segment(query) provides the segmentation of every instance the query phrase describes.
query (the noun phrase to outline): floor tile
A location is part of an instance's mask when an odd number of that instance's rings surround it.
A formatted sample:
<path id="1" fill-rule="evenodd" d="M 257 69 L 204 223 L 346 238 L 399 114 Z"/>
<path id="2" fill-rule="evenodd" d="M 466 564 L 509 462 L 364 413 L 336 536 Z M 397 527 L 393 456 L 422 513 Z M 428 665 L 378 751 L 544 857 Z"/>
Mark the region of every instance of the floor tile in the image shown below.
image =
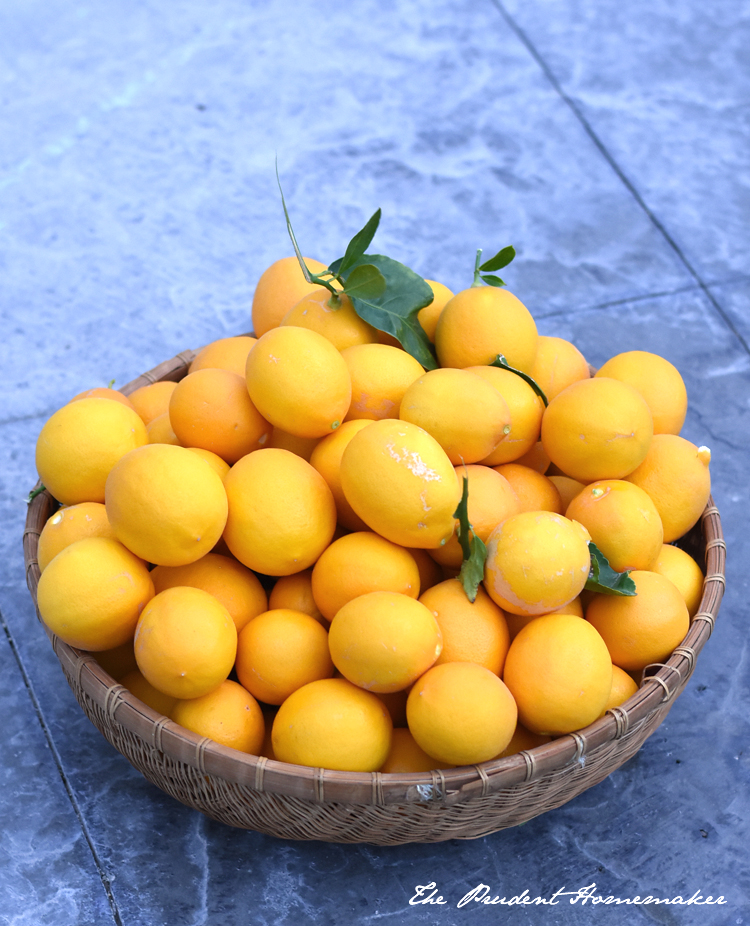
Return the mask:
<path id="1" fill-rule="evenodd" d="M 4 834 L 0 844 L 0 923 L 27 926 L 75 923 L 115 923 L 99 870 L 61 777 L 56 757 L 42 727 L 6 633 L 4 622 L 0 630 L 0 709 L 3 719 L 0 729 L 0 794 L 0 830 Z"/>
<path id="2" fill-rule="evenodd" d="M 747 103 L 750 77 L 745 61 L 750 35 L 750 8 L 747 3 L 722 0 L 708 7 L 695 0 L 675 6 L 665 0 L 619 4 L 613 0 L 565 0 L 555 4 L 554 15 L 549 15 L 549 4 L 495 0 L 520 27 L 560 87 L 592 129 L 612 159 L 688 263 L 708 283 L 739 275 L 747 277 L 746 242 L 750 236 L 750 200 L 747 150 L 750 143 L 750 121 Z"/>

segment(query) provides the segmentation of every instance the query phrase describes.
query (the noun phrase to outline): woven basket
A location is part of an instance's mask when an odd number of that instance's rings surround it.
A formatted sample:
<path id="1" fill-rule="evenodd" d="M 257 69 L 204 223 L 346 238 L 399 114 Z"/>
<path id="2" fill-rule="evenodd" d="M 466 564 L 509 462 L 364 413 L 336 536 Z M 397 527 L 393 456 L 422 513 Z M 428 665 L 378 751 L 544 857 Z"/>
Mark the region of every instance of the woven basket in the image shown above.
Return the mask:
<path id="1" fill-rule="evenodd" d="M 103 670 L 92 655 L 68 646 L 45 627 L 66 678 L 84 712 L 110 743 L 149 780 L 171 796 L 223 823 L 284 838 L 384 845 L 476 838 L 519 824 L 568 801 L 599 782 L 633 756 L 662 721 L 692 674 L 696 659 L 712 631 L 725 586 L 725 547 L 719 513 L 711 498 L 699 524 L 684 540 L 699 563 L 705 559 L 706 575 L 701 604 L 682 643 L 665 663 L 647 667 L 637 694 L 586 728 L 525 752 L 473 766 L 418 774 L 351 773 L 298 766 L 240 753 L 193 734 L 145 705 Z M 39 533 L 58 503 L 45 490 L 30 503 L 23 541 L 27 581 L 35 605 L 39 574 L 37 555 Z M 178 381 L 185 376 L 194 353 L 187 350 L 122 388 L 125 394 L 156 380 Z"/>

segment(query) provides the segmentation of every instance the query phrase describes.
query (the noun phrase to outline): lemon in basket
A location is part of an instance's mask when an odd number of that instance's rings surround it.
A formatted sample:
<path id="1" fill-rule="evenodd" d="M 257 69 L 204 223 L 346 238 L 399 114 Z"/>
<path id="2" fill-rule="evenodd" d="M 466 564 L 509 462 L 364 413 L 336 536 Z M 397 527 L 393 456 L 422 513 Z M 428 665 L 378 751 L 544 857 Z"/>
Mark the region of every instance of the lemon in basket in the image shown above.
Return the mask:
<path id="1" fill-rule="evenodd" d="M 97 502 L 84 502 L 63 508 L 53 514 L 46 522 L 40 534 L 37 557 L 41 573 L 53 558 L 63 549 L 78 540 L 93 536 L 116 538 L 107 517 L 105 505 Z"/>
<path id="2" fill-rule="evenodd" d="M 488 456 L 510 431 L 510 414 L 507 403 L 497 389 L 481 378 L 466 370 L 446 368 L 428 371 L 408 387 L 400 405 L 399 417 L 421 427 L 434 437 L 443 448 L 454 465 L 476 463 Z"/>
<path id="3" fill-rule="evenodd" d="M 267 575 L 281 576 L 294 574 L 312 566 L 331 540 L 336 526 L 336 506 L 331 492 L 322 476 L 305 460 L 291 452 L 280 448 L 265 448 L 246 455 L 231 468 L 224 481 L 229 507 L 224 539 L 231 553 L 242 563 L 252 569 Z"/>
<path id="4" fill-rule="evenodd" d="M 218 687 L 228 676 L 234 664 L 237 647 L 237 632 L 229 611 L 207 592 L 193 587 L 174 587 L 155 595 L 144 609 L 135 629 L 134 646 L 136 661 L 139 669 L 148 682 L 163 693 L 181 699 L 201 697 Z"/>
<path id="5" fill-rule="evenodd" d="M 538 617 L 521 629 L 511 644 L 506 658 L 503 679 L 517 702 L 520 722 L 532 732 L 553 736 L 572 732 L 590 724 L 604 712 L 612 687 L 612 661 L 604 640 L 591 624 L 577 616 L 557 614 Z"/>
<path id="6" fill-rule="evenodd" d="M 300 688 L 288 697 L 280 707 L 273 722 L 272 733 L 272 747 L 276 759 L 283 762 L 346 771 L 372 772 L 378 770 L 386 760 L 390 749 L 392 734 L 392 721 L 387 709 L 377 696 L 356 686 L 342 677 L 314 681 Z"/>
<path id="7" fill-rule="evenodd" d="M 55 412 L 47 421 L 40 432 L 36 446 L 36 467 L 42 482 L 58 501 L 68 505 L 84 502 L 104 502 L 105 483 L 111 469 L 128 452 L 147 443 L 148 439 L 145 425 L 134 410 L 118 402 L 103 398 L 85 398 L 72 402 Z"/>
<path id="8" fill-rule="evenodd" d="M 613 663 L 623 669 L 630 671 L 641 670 L 651 663 L 664 662 L 686 634 L 690 624 L 687 606 L 679 590 L 669 579 L 655 572 L 635 569 L 629 576 L 636 584 L 637 595 L 630 597 L 595 595 L 586 610 L 586 619 L 596 629 L 607 645 Z"/>
<path id="9" fill-rule="evenodd" d="M 546 614 L 574 600 L 583 589 L 588 578 L 590 569 L 589 537 L 583 526 L 553 512 L 543 511 L 529 511 L 507 518 L 494 529 L 488 540 L 484 582 L 489 595 L 502 609 L 518 614 Z"/>
<path id="10" fill-rule="evenodd" d="M 640 392 L 625 382 L 605 377 L 575 381 L 551 401 L 542 418 L 541 438 L 544 449 L 552 461 L 565 475 L 586 483 L 601 479 L 622 479 L 642 463 L 648 451 L 653 435 L 653 418 L 648 405 Z"/>
<path id="11" fill-rule="evenodd" d="M 329 629 L 329 648 L 334 663 L 342 675 L 361 688 L 378 693 L 390 693 L 407 688 L 435 663 L 442 649 L 442 634 L 437 620 L 428 607 L 411 597 L 396 592 L 374 591 L 360 596 L 348 602 L 336 614 Z"/>
<path id="12" fill-rule="evenodd" d="M 374 422 L 353 436 L 341 459 L 340 477 L 344 494 L 355 512 L 370 528 L 393 542 L 404 546 L 430 549 L 444 544 L 453 533 L 454 523 L 453 515 L 460 498 L 459 484 L 453 466 L 444 450 L 434 438 L 417 425 L 394 419 L 385 419 Z"/>
<path id="13" fill-rule="evenodd" d="M 118 539 L 138 556 L 150 563 L 168 566 L 179 566 L 194 562 L 208 553 L 220 538 L 225 527 L 228 507 L 226 493 L 220 477 L 200 458 L 185 448 L 164 444 L 149 444 L 126 455 L 112 469 L 107 479 L 105 493 L 105 504 L 110 523 Z"/>
<path id="14" fill-rule="evenodd" d="M 336 430 L 344 420 L 351 401 L 351 381 L 346 364 L 333 344 L 316 331 L 293 326 L 272 328 L 259 339 L 248 355 L 246 367 L 246 385 L 253 405 L 267 421 L 290 434 L 304 438 L 320 438 Z"/>
<path id="15" fill-rule="evenodd" d="M 256 699 L 238 683 L 227 679 L 211 692 L 200 697 L 177 701 L 168 713 L 175 722 L 201 736 L 205 736 L 222 745 L 244 752 L 259 755 L 265 736 L 265 722 L 262 710 Z"/>
<path id="16" fill-rule="evenodd" d="M 499 754 L 510 741 L 517 724 L 517 708 L 509 689 L 498 676 L 487 668 L 471 662 L 454 662 L 433 666 L 412 687 L 407 702 L 407 716 L 409 728 L 417 744 L 440 764 L 464 766 L 490 760 Z"/>
<path id="17" fill-rule="evenodd" d="M 154 587 L 145 563 L 116 540 L 103 537 L 90 537 L 73 542 L 52 559 L 40 577 L 38 588 L 38 607 L 43 620 L 53 632 L 70 645 L 91 651 L 108 650 L 132 640 L 141 611 L 154 594 Z"/>

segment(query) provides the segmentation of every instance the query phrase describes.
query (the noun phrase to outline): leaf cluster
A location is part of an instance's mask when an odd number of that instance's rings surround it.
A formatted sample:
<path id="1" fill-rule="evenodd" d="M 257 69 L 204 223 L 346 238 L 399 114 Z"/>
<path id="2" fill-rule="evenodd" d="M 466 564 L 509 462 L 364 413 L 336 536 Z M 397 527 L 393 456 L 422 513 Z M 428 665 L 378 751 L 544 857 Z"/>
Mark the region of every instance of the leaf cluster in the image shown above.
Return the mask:
<path id="1" fill-rule="evenodd" d="M 279 180 L 279 187 L 288 231 L 305 279 L 311 284 L 325 286 L 331 293 L 329 304 L 335 309 L 342 293 L 349 298 L 358 316 L 377 329 L 392 335 L 427 370 L 436 369 L 437 363 L 432 346 L 417 317 L 420 310 L 430 304 L 434 297 L 432 289 L 418 274 L 399 262 L 384 255 L 367 253 L 379 225 L 382 211 L 378 209 L 348 243 L 344 256 L 332 262 L 327 269 L 319 274 L 312 274 L 306 265 L 295 237 Z"/>
<path id="2" fill-rule="evenodd" d="M 502 279 L 494 274 L 494 271 L 502 269 L 511 263 L 516 256 L 516 252 L 513 246 L 506 246 L 499 251 L 496 255 L 480 265 L 482 250 L 478 249 L 475 264 L 475 268 L 474 285 L 479 285 L 483 282 L 488 285 L 496 287 L 502 287 L 506 285 Z"/>

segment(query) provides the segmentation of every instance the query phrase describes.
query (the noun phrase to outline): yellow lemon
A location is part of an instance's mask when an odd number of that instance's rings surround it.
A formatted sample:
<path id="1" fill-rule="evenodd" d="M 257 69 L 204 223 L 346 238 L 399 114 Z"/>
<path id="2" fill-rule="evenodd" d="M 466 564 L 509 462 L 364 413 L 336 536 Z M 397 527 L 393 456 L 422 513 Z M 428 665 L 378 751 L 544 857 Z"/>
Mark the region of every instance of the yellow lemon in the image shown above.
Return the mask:
<path id="1" fill-rule="evenodd" d="M 355 598 L 339 609 L 332 621 L 329 632 L 329 643 L 331 656 L 336 667 L 349 681 L 370 691 L 387 693 L 407 688 L 435 662 L 442 648 L 442 638 L 440 628 L 432 612 L 423 604 L 411 597 L 396 592 L 374 591 Z"/>
<path id="2" fill-rule="evenodd" d="M 178 383 L 170 398 L 169 409 L 169 421 L 182 446 L 200 448 L 211 451 L 231 465 L 246 454 L 263 446 L 270 436 L 271 426 L 256 409 L 248 394 L 244 378 L 233 372 L 219 368 L 207 368 L 191 373 Z"/>
<path id="3" fill-rule="evenodd" d="M 654 425 L 654 434 L 679 434 L 686 416 L 688 399 L 684 382 L 677 368 L 663 357 L 649 352 L 636 350 L 619 354 L 609 360 L 597 371 L 596 376 L 610 377 L 627 383 L 639 391 L 647 403 L 652 413 Z"/>
<path id="4" fill-rule="evenodd" d="M 118 539 L 137 555 L 151 563 L 168 566 L 179 566 L 194 562 L 210 551 L 221 537 L 227 517 L 227 498 L 221 479 L 205 462 L 185 448 L 164 444 L 150 444 L 130 452 L 115 465 L 107 478 L 105 500 L 108 517 Z"/>
<path id="5" fill-rule="evenodd" d="M 453 767 L 439 762 L 425 752 L 416 742 L 410 731 L 406 728 L 395 728 L 393 731 L 391 749 L 385 762 L 379 770 L 383 773 L 410 773 L 431 771 L 437 767 L 446 768 Z"/>
<path id="6" fill-rule="evenodd" d="M 485 543 L 494 528 L 502 521 L 511 515 L 519 513 L 521 509 L 519 499 L 509 481 L 503 476 L 489 467 L 477 464 L 473 464 L 463 467 L 457 467 L 456 472 L 461 486 L 464 476 L 468 481 L 468 515 L 473 533 Z M 463 552 L 456 532 L 443 546 L 428 551 L 430 557 L 443 566 L 460 568 L 463 560 Z"/>
<path id="7" fill-rule="evenodd" d="M 532 732 L 552 736 L 569 733 L 586 726 L 598 718 L 605 709 L 612 687 L 612 663 L 604 641 L 591 625 L 577 617 L 568 615 L 546 615 L 533 620 L 517 634 L 508 651 L 503 677 L 517 703 L 520 722 Z"/>
<path id="8" fill-rule="evenodd" d="M 698 564 L 687 552 L 671 544 L 664 544 L 652 570 L 664 576 L 674 583 L 684 598 L 691 618 L 696 614 L 699 608 L 703 592 L 704 578 L 703 572 Z"/>
<path id="9" fill-rule="evenodd" d="M 466 370 L 445 368 L 427 372 L 408 387 L 400 405 L 399 417 L 421 427 L 434 437 L 443 448 L 454 465 L 475 463 L 485 458 L 511 431 L 511 418 L 507 404 L 499 392 L 483 379 Z"/>
<path id="10" fill-rule="evenodd" d="M 149 443 L 162 443 L 171 444 L 177 446 L 183 446 L 182 442 L 173 430 L 170 418 L 167 412 L 153 419 L 146 427 Z"/>
<path id="11" fill-rule="evenodd" d="M 260 573 L 277 576 L 291 575 L 311 566 L 331 541 L 336 525 L 336 509 L 333 497 L 323 477 L 305 460 L 287 450 L 268 448 L 248 454 L 233 466 L 224 481 L 229 509 L 224 538 L 231 552 L 241 563 Z"/>
<path id="12" fill-rule="evenodd" d="M 73 542 L 55 556 L 41 575 L 38 587 L 38 608 L 43 620 L 52 631 L 69 645 L 92 651 L 105 651 L 119 646 L 132 639 L 142 610 L 154 595 L 154 588 L 145 563 L 117 541 L 102 537 L 90 537 Z"/>
<path id="13" fill-rule="evenodd" d="M 537 344 L 537 353 L 530 374 L 545 394 L 549 402 L 569 385 L 577 381 L 590 378 L 589 366 L 582 354 L 571 342 L 561 338 L 540 335 Z"/>
<path id="14" fill-rule="evenodd" d="M 579 380 L 569 386 L 550 402 L 542 418 L 541 437 L 544 448 L 552 461 L 564 474 L 586 483 L 599 479 L 621 479 L 633 471 L 646 457 L 653 435 L 653 422 L 649 407 L 639 392 L 627 383 L 605 377 Z"/>
<path id="15" fill-rule="evenodd" d="M 590 571 L 590 557 L 587 533 L 581 525 L 555 513 L 543 511 L 522 513 L 508 518 L 495 528 L 488 539 L 485 569 L 485 586 L 492 599 L 504 610 L 521 614 L 546 614 L 568 603 L 578 596 L 584 587 Z"/>
<path id="16" fill-rule="evenodd" d="M 485 666 L 497 675 L 501 675 L 510 640 L 508 626 L 503 612 L 490 598 L 481 586 L 477 589 L 477 597 L 472 604 L 458 579 L 448 579 L 423 592 L 419 599 L 434 615 L 441 630 L 443 645 L 436 664 L 451 662 L 472 662 Z"/>
<path id="17" fill-rule="evenodd" d="M 509 482 L 519 501 L 521 511 L 530 511 L 547 510 L 563 514 L 564 510 L 560 494 L 554 483 L 546 476 L 534 469 L 519 462 L 513 462 L 494 467 L 494 471 L 500 474 Z"/>
<path id="18" fill-rule="evenodd" d="M 247 356 L 250 350 L 257 340 L 254 336 L 236 336 L 216 340 L 207 345 L 198 352 L 189 367 L 189 373 L 208 368 L 219 368 L 233 372 L 244 378 Z"/>
<path id="19" fill-rule="evenodd" d="M 298 573 L 278 578 L 270 592 L 268 599 L 268 610 L 289 609 L 302 612 L 310 615 L 327 628 L 328 623 L 321 613 L 314 599 L 312 591 L 312 569 L 308 568 Z"/>
<path id="20" fill-rule="evenodd" d="M 53 558 L 63 549 L 78 540 L 94 536 L 116 539 L 106 514 L 106 507 L 100 502 L 85 502 L 60 509 L 47 520 L 39 536 L 37 558 L 41 573 Z"/>
<path id="21" fill-rule="evenodd" d="M 122 403 L 103 398 L 85 398 L 70 403 L 57 411 L 46 422 L 39 435 L 36 446 L 36 467 L 42 482 L 55 498 L 67 506 L 83 502 L 103 502 L 105 482 L 112 468 L 126 453 L 148 443 L 148 437 L 145 426 L 136 412 Z"/>
<path id="22" fill-rule="evenodd" d="M 420 324 L 427 335 L 429 340 L 434 343 L 435 337 L 435 332 L 440 315 L 445 305 L 455 294 L 447 287 L 442 283 L 430 280 L 425 280 L 433 291 L 433 301 L 427 306 L 419 311 L 417 317 Z"/>
<path id="23" fill-rule="evenodd" d="M 200 588 L 212 595 L 228 610 L 238 632 L 250 621 L 268 609 L 267 596 L 258 578 L 252 571 L 232 558 L 211 552 L 192 564 L 181 566 L 158 566 L 152 570 L 151 575 L 157 594 L 172 587 L 185 586 Z"/>
<path id="24" fill-rule="evenodd" d="M 187 587 L 174 587 L 166 590 L 153 597 L 142 613 L 135 630 L 134 650 L 139 670 L 150 684 L 163 693 L 181 699 L 196 698 L 215 690 L 228 676 L 234 664 L 237 647 L 237 631 L 229 613 L 212 595 L 202 589 Z"/>
<path id="25" fill-rule="evenodd" d="M 415 358 L 399 347 L 380 343 L 351 346 L 343 350 L 341 355 L 349 370 L 352 386 L 352 399 L 346 420 L 361 419 L 379 420 L 386 418 L 398 418 L 400 405 L 407 388 L 424 373 L 424 369 Z"/>
<path id="26" fill-rule="evenodd" d="M 638 691 L 638 686 L 632 677 L 622 669 L 613 664 L 612 669 L 612 685 L 609 698 L 602 712 L 602 716 L 610 709 L 621 705 L 629 698 Z"/>
<path id="27" fill-rule="evenodd" d="M 310 463 L 322 475 L 332 492 L 336 505 L 338 522 L 346 528 L 355 531 L 365 530 L 367 526 L 354 511 L 346 498 L 341 485 L 340 471 L 341 459 L 348 444 L 355 434 L 370 424 L 370 419 L 357 419 L 344 422 L 337 431 L 321 439 L 316 445 L 310 456 Z"/>
<path id="28" fill-rule="evenodd" d="M 532 450 L 538 442 L 544 410 L 544 404 L 528 383 L 513 372 L 490 366 L 466 368 L 471 372 L 483 378 L 498 391 L 507 403 L 510 413 L 510 430 L 503 440 L 481 462 L 486 465 L 493 466 L 517 460 Z"/>
<path id="29" fill-rule="evenodd" d="M 565 513 L 568 518 L 583 524 L 614 570 L 620 572 L 630 569 L 652 569 L 663 546 L 663 528 L 657 509 L 646 492 L 629 482 L 622 480 L 600 480 L 589 485 L 571 501 Z"/>
<path id="30" fill-rule="evenodd" d="M 507 290 L 489 286 L 472 286 L 451 298 L 442 310 L 435 333 L 435 345 L 440 366 L 461 368 L 490 364 L 500 354 L 504 355 L 509 365 L 526 373 L 530 373 L 536 354 L 538 333 L 532 315 L 519 299 Z"/>
<path id="31" fill-rule="evenodd" d="M 352 389 L 348 368 L 341 355 L 329 340 L 312 330 L 291 326 L 273 328 L 260 338 L 249 353 L 246 368 L 247 389 L 253 404 L 260 414 L 274 426 L 298 437 L 313 438 L 326 436 L 340 426 L 350 406 Z"/>
<path id="32" fill-rule="evenodd" d="M 670 434 L 655 435 L 643 461 L 626 476 L 626 480 L 640 487 L 650 496 L 661 518 L 664 531 L 664 542 L 670 542 L 683 536 L 699 519 L 708 501 L 711 485 L 709 466 L 712 452 L 706 447 L 699 447 L 679 436 Z"/>
<path id="33" fill-rule="evenodd" d="M 176 382 L 166 380 L 154 382 L 139 388 L 130 394 L 128 398 L 145 425 L 149 424 L 156 418 L 168 412 L 169 399 L 177 384 Z"/>
<path id="34" fill-rule="evenodd" d="M 333 297 L 325 288 L 321 291 L 312 291 L 305 296 L 293 307 L 289 310 L 280 322 L 281 326 L 291 325 L 314 330 L 330 341 L 339 351 L 356 344 L 376 343 L 378 331 L 357 315 L 350 298 L 343 294 Z"/>
<path id="35" fill-rule="evenodd" d="M 280 707 L 273 722 L 272 735 L 272 746 L 275 757 L 280 761 L 307 766 L 327 768 L 337 770 L 366 772 L 377 771 L 384 763 L 391 748 L 392 722 L 387 709 L 375 694 L 359 688 L 343 678 L 316 680 L 292 693 Z"/>
<path id="36" fill-rule="evenodd" d="M 235 669 L 242 685 L 258 699 L 268 704 L 281 704 L 289 695 L 309 682 L 333 676 L 333 667 L 328 642 L 328 634 L 321 624 L 308 614 L 290 609 L 268 610 L 250 622 L 239 635 Z"/>
<path id="37" fill-rule="evenodd" d="M 641 670 L 651 663 L 664 662 L 675 647 L 679 645 L 689 628 L 689 616 L 684 599 L 674 584 L 662 575 L 653 572 L 636 570 L 629 575 L 636 585 L 636 596 L 595 595 L 586 609 L 586 619 L 599 633 L 607 646 L 613 663 L 628 671 Z"/>
<path id="38" fill-rule="evenodd" d="M 364 531 L 348 534 L 334 541 L 321 555 L 312 570 L 312 590 L 315 601 L 325 618 L 331 621 L 343 605 L 361 595 L 374 591 L 386 591 L 397 592 L 416 599 L 420 591 L 420 579 L 417 564 L 408 550 L 372 532 Z"/>
<path id="39" fill-rule="evenodd" d="M 171 710 L 170 715 L 175 722 L 197 734 L 208 738 L 224 746 L 258 756 L 265 737 L 265 723 L 261 707 L 252 695 L 239 684 L 231 680 L 225 680 L 212 692 L 197 698 L 178 701 Z"/>
<path id="40" fill-rule="evenodd" d="M 440 546 L 452 535 L 454 523 L 453 515 L 460 498 L 460 491 L 454 468 L 440 444 L 424 430 L 408 422 L 387 419 L 375 422 L 354 435 L 343 453 L 340 470 L 341 484 L 345 495 L 355 512 L 370 528 L 393 542 L 407 547 L 428 548 Z"/>
<path id="41" fill-rule="evenodd" d="M 256 287 L 252 303 L 252 321 L 255 335 L 259 338 L 269 330 L 279 325 L 283 317 L 303 296 L 312 291 L 319 289 L 328 294 L 328 289 L 314 286 L 306 280 L 296 256 L 289 256 L 276 261 L 262 273 Z M 305 258 L 305 263 L 310 273 L 319 273 L 326 269 L 325 265 L 315 259 Z"/>
<path id="42" fill-rule="evenodd" d="M 418 745 L 442 764 L 461 766 L 487 761 L 503 750 L 511 740 L 517 721 L 517 707 L 508 688 L 489 668 L 468 662 L 453 662 L 434 666 L 425 673 L 412 688 L 407 701 L 407 716 L 409 729 Z"/>

